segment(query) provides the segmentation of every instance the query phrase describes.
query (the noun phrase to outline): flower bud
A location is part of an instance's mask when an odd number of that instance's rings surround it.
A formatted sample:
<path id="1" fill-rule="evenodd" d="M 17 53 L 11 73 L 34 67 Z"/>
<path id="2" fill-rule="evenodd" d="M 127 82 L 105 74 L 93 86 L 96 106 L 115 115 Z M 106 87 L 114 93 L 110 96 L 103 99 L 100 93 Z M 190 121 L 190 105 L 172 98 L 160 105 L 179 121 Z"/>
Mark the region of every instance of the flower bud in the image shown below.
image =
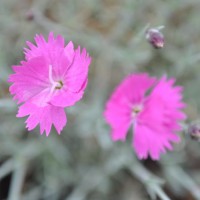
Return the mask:
<path id="1" fill-rule="evenodd" d="M 200 121 L 196 121 L 194 122 L 189 125 L 188 132 L 190 136 L 192 139 L 200 141 Z"/>
<path id="2" fill-rule="evenodd" d="M 32 21 L 34 18 L 34 14 L 32 10 L 28 10 L 25 14 L 25 19 L 28 21 Z"/>
<path id="3" fill-rule="evenodd" d="M 146 31 L 146 38 L 149 43 L 155 48 L 157 49 L 165 47 L 164 46 L 164 36 L 160 31 L 163 27 L 164 26 L 156 28 L 151 28 Z"/>

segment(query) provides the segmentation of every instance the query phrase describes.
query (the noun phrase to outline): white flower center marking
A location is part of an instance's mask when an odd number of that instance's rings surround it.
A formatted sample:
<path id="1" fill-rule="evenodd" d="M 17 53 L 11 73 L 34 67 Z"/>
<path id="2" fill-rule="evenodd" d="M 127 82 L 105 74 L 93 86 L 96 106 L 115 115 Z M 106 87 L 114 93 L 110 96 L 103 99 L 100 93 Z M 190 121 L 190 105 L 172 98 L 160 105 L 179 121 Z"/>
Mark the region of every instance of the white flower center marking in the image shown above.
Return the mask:
<path id="1" fill-rule="evenodd" d="M 52 65 L 49 65 L 49 80 L 51 84 L 51 92 L 52 92 L 57 89 L 61 89 L 63 86 L 63 82 L 61 80 L 57 81 L 55 81 L 53 80 L 52 71 Z"/>

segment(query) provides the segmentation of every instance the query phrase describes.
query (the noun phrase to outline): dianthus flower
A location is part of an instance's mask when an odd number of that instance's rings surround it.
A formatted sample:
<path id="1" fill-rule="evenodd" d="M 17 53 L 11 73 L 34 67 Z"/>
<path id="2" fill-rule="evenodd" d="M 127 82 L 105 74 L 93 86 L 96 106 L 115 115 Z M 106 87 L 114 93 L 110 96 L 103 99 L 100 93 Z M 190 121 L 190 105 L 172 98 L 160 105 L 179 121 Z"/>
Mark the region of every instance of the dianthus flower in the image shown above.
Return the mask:
<path id="1" fill-rule="evenodd" d="M 18 101 L 18 104 L 21 104 L 18 111 L 17 117 L 23 117 L 28 115 L 28 119 L 26 121 L 26 127 L 30 130 L 34 129 L 39 123 L 41 135 L 45 130 L 47 136 L 49 135 L 52 125 L 53 124 L 59 134 L 67 122 L 67 120 L 64 108 L 73 105 L 82 98 L 87 84 L 88 70 L 91 59 L 85 49 L 81 51 L 79 46 L 75 51 L 72 42 L 70 42 L 65 46 L 63 37 L 59 35 L 55 39 L 52 31 L 48 38 L 47 42 L 42 35 L 36 35 L 35 39 L 36 45 L 26 41 L 29 48 L 25 48 L 25 61 L 22 61 L 20 65 L 11 66 L 15 73 L 9 76 L 9 80 L 8 81 L 13 83 L 10 87 L 10 93 L 15 96 L 13 99 Z"/>
<path id="2" fill-rule="evenodd" d="M 112 139 L 115 141 L 120 140 L 125 141 L 128 130 L 132 125 L 134 131 L 133 146 L 139 159 L 146 159 L 149 154 L 152 159 L 157 160 L 159 159 L 161 153 L 165 153 L 167 149 L 172 150 L 171 142 L 179 142 L 180 138 L 175 133 L 181 130 L 181 127 L 178 122 L 186 118 L 185 114 L 181 110 L 185 105 L 182 101 L 182 87 L 178 86 L 174 86 L 175 79 L 168 79 L 164 76 L 159 80 L 148 76 L 148 74 L 133 74 L 124 79 L 120 85 L 119 85 L 111 96 L 106 105 L 106 109 L 104 114 L 107 122 L 112 127 Z"/>

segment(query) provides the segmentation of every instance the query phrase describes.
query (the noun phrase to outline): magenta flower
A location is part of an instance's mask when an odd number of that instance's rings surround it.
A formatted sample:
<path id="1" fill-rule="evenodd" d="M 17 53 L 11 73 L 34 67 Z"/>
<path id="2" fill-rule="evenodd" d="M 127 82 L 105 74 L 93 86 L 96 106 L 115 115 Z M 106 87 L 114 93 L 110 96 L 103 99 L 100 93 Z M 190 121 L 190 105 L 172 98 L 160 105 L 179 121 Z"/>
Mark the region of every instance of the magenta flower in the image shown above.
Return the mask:
<path id="1" fill-rule="evenodd" d="M 180 110 L 186 105 L 182 101 L 182 88 L 179 86 L 173 86 L 175 80 L 173 79 L 168 80 L 165 76 L 159 80 L 149 77 L 148 74 L 132 74 L 126 78 L 116 89 L 107 103 L 104 115 L 107 122 L 112 128 L 112 139 L 115 141 L 120 140 L 125 141 L 129 127 L 133 125 L 134 132 L 133 145 L 139 159 L 146 159 L 149 154 L 151 158 L 155 160 L 159 159 L 161 153 L 165 153 L 166 149 L 172 150 L 172 146 L 169 142 L 179 142 L 180 138 L 174 133 L 181 130 L 181 126 L 177 122 L 186 118 L 185 114 Z"/>
<path id="2" fill-rule="evenodd" d="M 23 117 L 28 115 L 28 119 L 26 121 L 26 127 L 30 130 L 34 129 L 40 123 L 40 132 L 42 135 L 45 130 L 48 137 L 53 123 L 59 135 L 65 125 L 67 120 L 64 108 L 73 105 L 82 98 L 87 84 L 88 70 L 91 59 L 85 49 L 81 52 L 79 47 L 75 51 L 72 42 L 69 42 L 66 47 L 64 44 L 64 38 L 59 35 L 55 39 L 53 33 L 50 33 L 47 42 L 42 35 L 36 35 L 35 39 L 37 47 L 28 41 L 29 50 L 25 48 L 25 55 L 26 61 L 22 61 L 20 65 L 12 67 L 15 73 L 10 76 L 8 81 L 13 83 L 10 87 L 10 92 L 18 102 L 18 104 L 22 104 L 19 109 L 17 117 Z"/>

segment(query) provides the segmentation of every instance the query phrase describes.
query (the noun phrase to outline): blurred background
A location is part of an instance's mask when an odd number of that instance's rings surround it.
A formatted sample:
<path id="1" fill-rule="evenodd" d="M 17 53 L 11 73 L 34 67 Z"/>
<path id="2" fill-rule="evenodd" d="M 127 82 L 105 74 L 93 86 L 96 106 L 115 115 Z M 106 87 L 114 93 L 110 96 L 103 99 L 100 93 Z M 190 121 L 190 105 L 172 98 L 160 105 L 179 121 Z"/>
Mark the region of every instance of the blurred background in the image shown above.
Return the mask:
<path id="1" fill-rule="evenodd" d="M 199 118 L 200 97 L 200 0 L 147 0 L 11 0 L 0 0 L 0 7 L 0 200 L 137 200 L 146 200 L 150 199 L 159 200 L 200 200 L 200 145 L 197 141 L 191 140 L 187 133 L 187 123 L 184 132 L 180 133 L 182 140 L 181 144 L 176 145 L 174 151 L 162 156 L 161 160 L 156 162 L 149 159 L 145 161 L 138 161 L 131 146 L 131 132 L 128 139 L 125 143 L 120 142 L 112 143 L 110 136 L 110 128 L 106 124 L 102 115 L 106 101 L 117 84 L 128 74 L 134 72 L 147 72 L 155 76 L 165 75 L 177 77 L 177 83 L 185 87 L 184 98 L 187 104 L 188 123 Z M 66 109 L 69 121 L 59 137 L 53 128 L 50 136 L 40 135 L 38 127 L 29 133 L 25 128 L 24 119 L 16 118 L 17 109 L 16 102 L 13 102 L 8 90 L 9 86 L 7 82 L 8 75 L 12 73 L 11 66 L 19 63 L 24 58 L 23 49 L 27 40 L 33 42 L 36 33 L 42 33 L 46 38 L 50 31 L 64 36 L 67 43 L 70 39 L 76 44 L 86 48 L 92 57 L 89 76 L 89 83 L 83 99 L 73 107 Z M 154 27 L 162 25 L 166 26 L 162 31 L 165 36 L 165 45 L 163 49 L 155 49 L 145 40 L 145 32 L 148 27 Z"/>

